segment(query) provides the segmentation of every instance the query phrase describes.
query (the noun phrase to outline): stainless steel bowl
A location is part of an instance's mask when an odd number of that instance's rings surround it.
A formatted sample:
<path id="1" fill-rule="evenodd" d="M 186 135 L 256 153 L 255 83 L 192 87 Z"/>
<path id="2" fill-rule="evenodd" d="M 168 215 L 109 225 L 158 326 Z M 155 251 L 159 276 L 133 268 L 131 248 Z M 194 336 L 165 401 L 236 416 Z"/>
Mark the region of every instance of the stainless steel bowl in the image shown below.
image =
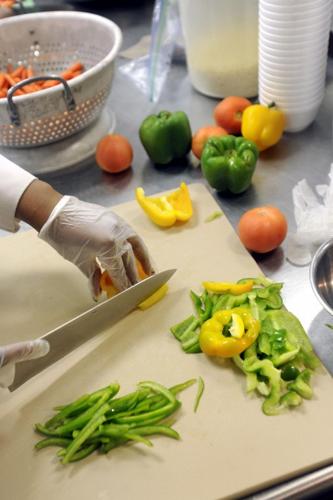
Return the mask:
<path id="1" fill-rule="evenodd" d="M 333 316 L 333 239 L 330 239 L 319 247 L 312 260 L 310 267 L 310 281 L 314 292 L 319 301 L 326 310 Z"/>

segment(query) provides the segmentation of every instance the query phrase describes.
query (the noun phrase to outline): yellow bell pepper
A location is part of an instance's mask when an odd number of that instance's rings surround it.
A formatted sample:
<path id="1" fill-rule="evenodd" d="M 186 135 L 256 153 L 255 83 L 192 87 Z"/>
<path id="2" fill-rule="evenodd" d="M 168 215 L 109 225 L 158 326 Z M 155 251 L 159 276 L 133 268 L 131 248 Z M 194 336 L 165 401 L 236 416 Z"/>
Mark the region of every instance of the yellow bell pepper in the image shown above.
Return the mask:
<path id="1" fill-rule="evenodd" d="M 253 317 L 249 309 L 243 307 L 239 307 L 228 310 L 217 311 L 214 315 L 201 326 L 199 337 L 200 348 L 206 354 L 210 356 L 232 357 L 241 353 L 256 341 L 260 328 L 260 322 Z M 230 322 L 232 320 L 232 324 L 229 330 L 230 336 L 224 335 L 224 329 Z M 244 332 L 241 331 L 244 326 Z"/>
<path id="2" fill-rule="evenodd" d="M 106 292 L 106 293 L 109 299 L 110 298 L 117 294 L 120 291 L 115 287 L 113 282 L 107 271 L 103 271 L 103 272 L 100 279 L 100 287 L 102 291 Z M 140 280 L 144 280 L 147 276 L 140 261 L 136 258 L 136 265 Z"/>
<path id="3" fill-rule="evenodd" d="M 187 185 L 183 181 L 179 188 L 175 191 L 167 195 L 163 195 L 159 197 L 146 197 L 143 188 L 139 186 L 136 190 L 136 198 L 139 204 L 152 221 L 159 226 L 164 227 L 169 227 L 173 225 L 178 221 L 184 222 L 190 219 L 193 213 L 192 203 Z"/>
<path id="4" fill-rule="evenodd" d="M 163 284 L 159 289 L 146 299 L 140 303 L 137 307 L 142 310 L 145 310 L 149 308 L 159 301 L 167 294 L 168 290 L 169 289 L 168 284 Z"/>
<path id="5" fill-rule="evenodd" d="M 239 295 L 246 292 L 250 291 L 253 287 L 254 283 L 252 280 L 248 280 L 241 283 L 223 282 L 213 282 L 207 281 L 203 282 L 203 287 L 208 291 L 214 293 L 230 293 L 233 295 Z"/>
<path id="6" fill-rule="evenodd" d="M 283 133 L 285 126 L 285 114 L 273 104 L 269 106 L 258 104 L 253 105 L 249 106 L 243 111 L 242 120 L 242 125 L 241 130 L 243 137 L 254 142 L 260 151 L 262 151 L 278 143 Z"/>
<path id="7" fill-rule="evenodd" d="M 150 296 L 139 304 L 137 307 L 142 310 L 145 310 L 152 306 L 159 301 L 165 296 L 169 289 L 167 284 L 164 284 L 158 289 Z M 108 273 L 104 271 L 101 276 L 100 281 L 100 286 L 102 291 L 106 292 L 109 299 L 114 296 L 120 291 L 115 287 L 111 278 Z M 140 262 L 136 259 L 137 268 L 140 279 L 140 281 L 148 277 L 144 270 Z"/>

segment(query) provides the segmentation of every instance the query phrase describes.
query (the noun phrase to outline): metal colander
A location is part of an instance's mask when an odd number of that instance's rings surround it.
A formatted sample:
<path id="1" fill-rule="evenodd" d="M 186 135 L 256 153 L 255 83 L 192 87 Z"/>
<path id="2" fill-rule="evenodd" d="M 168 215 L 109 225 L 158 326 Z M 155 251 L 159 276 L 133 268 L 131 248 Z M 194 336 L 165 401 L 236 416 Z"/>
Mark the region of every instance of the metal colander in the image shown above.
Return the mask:
<path id="1" fill-rule="evenodd" d="M 110 92 L 114 69 L 114 60 L 120 48 L 122 37 L 119 27 L 111 21 L 97 15 L 80 12 L 49 12 L 22 15 L 0 21 L 0 71 L 6 71 L 7 64 L 33 66 L 36 75 L 42 75 L 43 79 L 51 79 L 78 60 L 84 65 L 85 71 L 80 75 L 67 82 L 62 79 L 60 85 L 25 95 L 13 96 L 14 91 L 32 80 L 27 79 L 13 87 L 6 98 L 0 99 L 0 145 L 7 147 L 22 148 L 44 145 L 66 138 L 86 127 L 98 117 Z"/>

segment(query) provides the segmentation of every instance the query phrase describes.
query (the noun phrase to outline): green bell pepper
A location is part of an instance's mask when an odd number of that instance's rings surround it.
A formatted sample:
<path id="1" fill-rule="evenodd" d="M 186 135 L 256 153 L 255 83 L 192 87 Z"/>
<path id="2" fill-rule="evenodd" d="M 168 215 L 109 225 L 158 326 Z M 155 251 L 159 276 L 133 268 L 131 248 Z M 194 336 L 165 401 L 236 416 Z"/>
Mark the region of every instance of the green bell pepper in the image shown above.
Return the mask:
<path id="1" fill-rule="evenodd" d="M 230 135 L 216 137 L 211 137 L 207 142 L 204 148 L 201 159 L 201 165 L 203 174 L 210 186 L 221 192 L 229 191 L 235 194 L 241 193 L 249 188 L 256 165 L 259 154 L 257 147 L 252 141 L 247 140 L 242 137 L 237 137 Z"/>
<path id="2" fill-rule="evenodd" d="M 142 144 L 151 160 L 155 163 L 160 164 L 169 164 L 172 160 L 184 157 L 191 150 L 192 133 L 189 121 L 187 115 L 182 111 L 171 112 L 167 111 L 162 111 L 155 115 L 150 115 L 145 118 L 139 128 L 139 134 Z"/>

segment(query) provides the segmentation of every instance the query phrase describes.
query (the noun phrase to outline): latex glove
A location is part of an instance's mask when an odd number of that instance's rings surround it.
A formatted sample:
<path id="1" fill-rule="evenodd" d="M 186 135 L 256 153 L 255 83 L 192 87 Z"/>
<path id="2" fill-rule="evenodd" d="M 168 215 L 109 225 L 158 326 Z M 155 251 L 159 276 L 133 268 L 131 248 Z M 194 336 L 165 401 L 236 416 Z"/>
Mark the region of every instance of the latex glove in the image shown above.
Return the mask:
<path id="1" fill-rule="evenodd" d="M 76 265 L 85 275 L 89 280 L 94 297 L 98 296 L 101 291 L 100 286 L 101 268 L 107 270 L 117 289 L 121 291 L 138 282 L 139 278 L 135 257 L 141 262 L 145 271 L 148 275 L 152 274 L 153 270 L 146 246 L 143 241 L 129 225 L 120 217 L 109 209 L 96 204 L 87 203 L 71 196 L 64 196 L 58 203 L 41 229 L 39 236 L 57 250 L 59 254 Z"/>
<path id="2" fill-rule="evenodd" d="M 46 355 L 49 351 L 49 344 L 46 340 L 40 339 L 36 339 L 38 340 L 26 341 L 12 344 L 0 347 L 0 387 L 5 388 L 9 386 L 13 382 L 15 374 L 15 363 L 38 358 Z"/>

